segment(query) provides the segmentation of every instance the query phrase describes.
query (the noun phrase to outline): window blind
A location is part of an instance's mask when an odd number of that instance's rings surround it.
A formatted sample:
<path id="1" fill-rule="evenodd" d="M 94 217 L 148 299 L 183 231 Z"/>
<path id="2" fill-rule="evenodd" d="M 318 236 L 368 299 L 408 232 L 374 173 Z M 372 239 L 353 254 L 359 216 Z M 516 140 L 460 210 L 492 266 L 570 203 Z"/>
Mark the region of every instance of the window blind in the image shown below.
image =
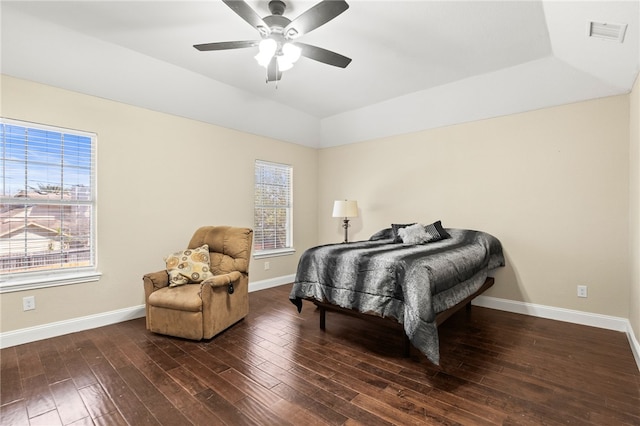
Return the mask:
<path id="1" fill-rule="evenodd" d="M 258 160 L 255 163 L 254 237 L 254 251 L 261 252 L 284 249 L 292 247 L 292 166 Z"/>
<path id="2" fill-rule="evenodd" d="M 2 171 L 0 194 L 0 274 L 15 274 L 27 272 L 70 270 L 95 266 L 95 147 L 96 135 L 89 133 L 5 119 L 0 120 L 1 153 L 0 164 Z"/>

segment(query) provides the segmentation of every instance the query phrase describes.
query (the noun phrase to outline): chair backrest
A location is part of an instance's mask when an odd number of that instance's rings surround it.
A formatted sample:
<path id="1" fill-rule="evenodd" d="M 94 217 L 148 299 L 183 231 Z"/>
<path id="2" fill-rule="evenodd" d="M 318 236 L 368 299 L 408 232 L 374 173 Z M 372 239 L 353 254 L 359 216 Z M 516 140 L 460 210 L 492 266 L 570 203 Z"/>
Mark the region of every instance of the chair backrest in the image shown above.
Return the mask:
<path id="1" fill-rule="evenodd" d="M 234 271 L 238 271 L 244 273 L 248 273 L 250 259 L 252 247 L 253 231 L 249 228 L 245 228 L 225 226 L 206 226 L 197 229 L 189 243 L 188 248 L 196 248 L 208 243 L 209 248 L 211 272 L 216 275 L 228 273 Z"/>

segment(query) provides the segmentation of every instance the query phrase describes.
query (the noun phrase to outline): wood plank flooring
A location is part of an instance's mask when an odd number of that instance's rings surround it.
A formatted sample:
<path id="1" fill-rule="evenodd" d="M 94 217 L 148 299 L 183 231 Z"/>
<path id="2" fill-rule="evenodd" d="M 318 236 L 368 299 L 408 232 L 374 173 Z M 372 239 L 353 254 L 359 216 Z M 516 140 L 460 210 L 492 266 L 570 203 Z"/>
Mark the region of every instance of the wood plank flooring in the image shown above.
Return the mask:
<path id="1" fill-rule="evenodd" d="M 327 312 L 327 332 L 319 331 L 319 312 L 307 301 L 300 315 L 288 300 L 289 285 L 251 293 L 249 317 L 210 341 L 196 342 L 148 333 L 143 318 L 1 350 L 0 392 L 0 424 L 5 425 L 379 425 L 422 425 L 427 424 L 504 425 L 640 425 L 640 376 L 625 334 L 476 307 L 458 312 L 440 327 L 441 367 L 434 366 L 414 347 L 409 358 L 402 357 L 402 340 L 399 326 L 374 324 L 349 316 Z"/>

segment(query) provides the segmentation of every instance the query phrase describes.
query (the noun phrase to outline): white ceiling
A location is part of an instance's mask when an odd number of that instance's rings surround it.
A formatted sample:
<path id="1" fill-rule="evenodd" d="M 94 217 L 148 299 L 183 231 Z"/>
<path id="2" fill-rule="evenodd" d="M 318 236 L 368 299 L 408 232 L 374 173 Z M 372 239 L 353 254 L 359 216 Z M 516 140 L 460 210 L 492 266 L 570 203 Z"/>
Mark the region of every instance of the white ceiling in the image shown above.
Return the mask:
<path id="1" fill-rule="evenodd" d="M 253 58 L 258 48 L 225 51 L 199 52 L 191 45 L 208 42 L 259 39 L 257 32 L 221 1 L 2 1 L 2 73 L 59 87 L 313 147 L 332 146 L 629 92 L 640 70 L 640 1 L 386 1 L 348 0 L 349 10 L 299 40 L 351 57 L 353 62 L 344 70 L 303 58 L 276 84 L 264 84 L 265 73 Z M 588 20 L 629 24 L 623 44 L 586 37 Z M 288 0 L 285 15 L 292 19 L 314 5 L 316 1 Z M 248 1 L 261 17 L 268 15 L 267 0 Z"/>

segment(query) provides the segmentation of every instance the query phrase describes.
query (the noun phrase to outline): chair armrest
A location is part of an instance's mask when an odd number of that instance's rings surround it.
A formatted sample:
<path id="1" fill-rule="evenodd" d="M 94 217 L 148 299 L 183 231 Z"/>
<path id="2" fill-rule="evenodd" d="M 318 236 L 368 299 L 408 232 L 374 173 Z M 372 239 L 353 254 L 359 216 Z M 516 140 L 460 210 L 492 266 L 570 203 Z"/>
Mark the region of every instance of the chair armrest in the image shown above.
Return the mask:
<path id="1" fill-rule="evenodd" d="M 151 294 L 156 291 L 169 285 L 169 278 L 168 274 L 166 270 L 145 274 L 143 277 L 143 281 L 145 297 L 145 306 L 146 328 L 151 330 L 150 307 L 148 301 Z"/>
<path id="2" fill-rule="evenodd" d="M 144 275 L 143 279 L 145 290 L 149 294 L 154 291 L 158 290 L 169 285 L 169 278 L 168 274 L 166 270 L 150 273 Z"/>
<path id="3" fill-rule="evenodd" d="M 217 275 L 212 277 L 202 282 L 202 285 L 208 284 L 212 287 L 216 287 L 227 286 L 232 283 L 240 279 L 243 275 L 238 271 L 233 271 L 227 274 Z"/>

